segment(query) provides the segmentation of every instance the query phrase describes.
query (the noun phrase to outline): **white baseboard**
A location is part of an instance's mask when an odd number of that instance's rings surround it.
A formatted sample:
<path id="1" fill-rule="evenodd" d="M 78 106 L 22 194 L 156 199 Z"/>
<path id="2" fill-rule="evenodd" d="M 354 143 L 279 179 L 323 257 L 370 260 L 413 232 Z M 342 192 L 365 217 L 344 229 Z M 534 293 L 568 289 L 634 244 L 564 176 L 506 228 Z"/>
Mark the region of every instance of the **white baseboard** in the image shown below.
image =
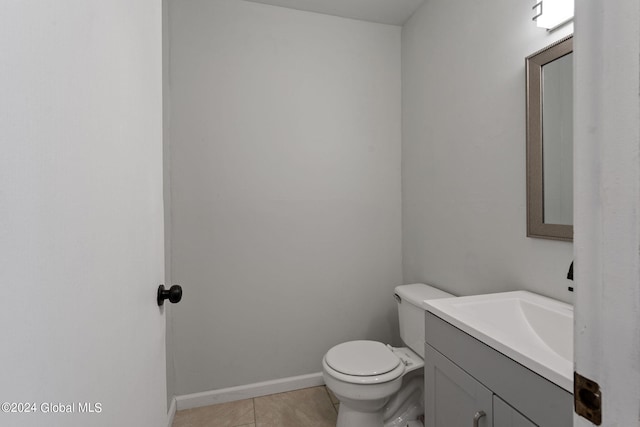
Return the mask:
<path id="1" fill-rule="evenodd" d="M 171 402 L 168 410 L 167 419 L 167 427 L 172 427 L 175 416 L 175 415 L 177 408 L 176 402 L 176 398 L 175 397 L 171 399 Z"/>
<path id="2" fill-rule="evenodd" d="M 179 396 L 175 397 L 177 410 L 187 409 L 252 398 L 306 388 L 324 385 L 322 372 L 257 383 L 234 387 Z"/>

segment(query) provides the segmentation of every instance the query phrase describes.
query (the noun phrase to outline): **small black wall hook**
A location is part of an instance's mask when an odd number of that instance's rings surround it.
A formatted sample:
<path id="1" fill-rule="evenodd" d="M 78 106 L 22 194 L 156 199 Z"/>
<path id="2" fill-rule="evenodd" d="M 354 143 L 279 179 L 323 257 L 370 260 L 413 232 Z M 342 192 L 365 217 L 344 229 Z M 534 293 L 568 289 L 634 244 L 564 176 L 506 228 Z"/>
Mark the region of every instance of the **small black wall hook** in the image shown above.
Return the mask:
<path id="1" fill-rule="evenodd" d="M 167 291 L 162 283 L 158 288 L 157 295 L 157 302 L 158 306 L 164 306 L 164 300 L 168 298 L 171 303 L 177 303 L 181 301 L 182 295 L 182 289 L 180 285 L 174 285 L 170 287 Z"/>

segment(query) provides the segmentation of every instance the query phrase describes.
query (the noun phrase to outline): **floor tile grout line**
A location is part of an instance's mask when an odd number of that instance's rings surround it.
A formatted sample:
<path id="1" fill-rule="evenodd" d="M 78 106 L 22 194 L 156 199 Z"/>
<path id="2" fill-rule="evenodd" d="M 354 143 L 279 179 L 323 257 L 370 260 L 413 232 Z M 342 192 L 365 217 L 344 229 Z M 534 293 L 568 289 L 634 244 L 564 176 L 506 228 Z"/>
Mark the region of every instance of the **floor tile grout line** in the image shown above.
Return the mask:
<path id="1" fill-rule="evenodd" d="M 253 398 L 252 401 L 254 413 L 254 427 L 257 427 L 257 416 L 256 409 L 255 398 Z"/>
<path id="2" fill-rule="evenodd" d="M 329 390 L 326 386 L 323 386 L 327 395 L 329 399 L 329 401 L 331 405 L 336 413 L 337 415 L 338 411 L 336 407 L 336 404 L 334 404 L 333 400 L 331 397 Z"/>

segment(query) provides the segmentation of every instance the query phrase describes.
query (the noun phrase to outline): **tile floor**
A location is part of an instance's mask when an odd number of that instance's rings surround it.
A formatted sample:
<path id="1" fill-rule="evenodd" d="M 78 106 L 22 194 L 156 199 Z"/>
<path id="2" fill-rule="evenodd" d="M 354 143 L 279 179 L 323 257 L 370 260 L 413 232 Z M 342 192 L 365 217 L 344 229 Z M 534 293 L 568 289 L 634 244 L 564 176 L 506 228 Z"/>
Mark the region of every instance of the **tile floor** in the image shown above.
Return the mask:
<path id="1" fill-rule="evenodd" d="M 316 387 L 244 400 L 179 411 L 174 418 L 173 427 L 335 427 L 339 402 L 325 386 Z"/>

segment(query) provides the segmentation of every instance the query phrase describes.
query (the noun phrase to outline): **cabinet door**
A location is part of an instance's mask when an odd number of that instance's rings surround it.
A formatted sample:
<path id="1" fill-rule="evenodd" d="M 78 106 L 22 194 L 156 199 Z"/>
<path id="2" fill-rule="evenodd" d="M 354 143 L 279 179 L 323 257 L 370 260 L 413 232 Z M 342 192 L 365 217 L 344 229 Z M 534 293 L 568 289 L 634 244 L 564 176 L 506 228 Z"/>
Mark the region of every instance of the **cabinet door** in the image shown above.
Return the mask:
<path id="1" fill-rule="evenodd" d="M 427 344 L 425 355 L 425 427 L 469 427 L 473 426 L 484 427 L 493 427 L 492 398 L 492 392 L 464 371 Z M 479 418 L 475 425 L 474 418 Z"/>
<path id="2" fill-rule="evenodd" d="M 493 395 L 493 402 L 494 427 L 536 427 L 536 425 L 497 396 Z"/>

